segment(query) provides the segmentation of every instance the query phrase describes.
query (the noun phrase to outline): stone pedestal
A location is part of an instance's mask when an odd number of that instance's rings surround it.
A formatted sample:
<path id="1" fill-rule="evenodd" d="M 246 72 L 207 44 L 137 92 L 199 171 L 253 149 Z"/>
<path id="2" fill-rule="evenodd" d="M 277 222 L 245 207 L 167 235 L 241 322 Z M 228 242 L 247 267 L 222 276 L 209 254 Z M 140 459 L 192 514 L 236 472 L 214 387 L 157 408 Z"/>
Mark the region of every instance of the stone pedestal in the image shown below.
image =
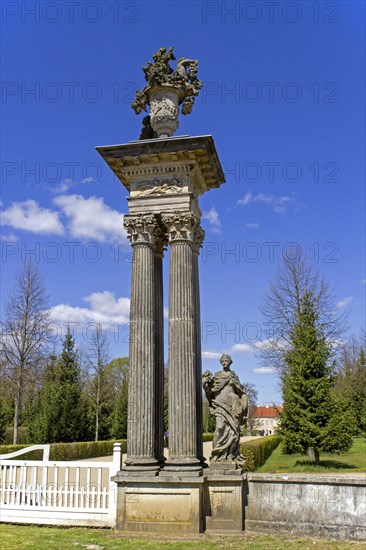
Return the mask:
<path id="1" fill-rule="evenodd" d="M 178 534 L 204 532 L 204 513 L 203 506 L 204 478 L 180 478 L 176 476 L 162 480 L 158 478 L 130 478 L 126 480 L 117 477 L 113 479 L 118 483 L 117 504 L 117 529 L 130 531 L 155 532 Z"/>
<path id="2" fill-rule="evenodd" d="M 204 510 L 206 521 L 206 530 L 210 531 L 227 532 L 241 532 L 244 528 L 245 485 L 246 477 L 239 466 L 235 464 L 211 463 L 209 468 L 206 470 L 207 480 L 204 496 Z"/>

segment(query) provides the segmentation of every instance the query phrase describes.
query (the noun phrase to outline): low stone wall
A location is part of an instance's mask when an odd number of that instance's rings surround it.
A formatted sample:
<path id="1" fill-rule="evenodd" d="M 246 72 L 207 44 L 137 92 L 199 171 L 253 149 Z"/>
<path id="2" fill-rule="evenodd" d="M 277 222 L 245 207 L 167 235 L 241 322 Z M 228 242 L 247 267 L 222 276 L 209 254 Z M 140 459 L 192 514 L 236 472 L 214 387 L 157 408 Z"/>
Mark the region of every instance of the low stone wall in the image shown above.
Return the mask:
<path id="1" fill-rule="evenodd" d="M 247 480 L 245 492 L 245 530 L 258 532 L 271 531 L 269 532 L 309 535 L 358 540 L 366 540 L 366 475 L 355 476 L 299 474 L 266 474 L 255 473 L 247 475 Z"/>
<path id="2" fill-rule="evenodd" d="M 366 540 L 366 475 L 263 474 L 259 473 L 242 474 L 232 467 L 222 471 L 211 466 L 203 476 L 193 478 L 182 476 L 168 477 L 128 477 L 117 475 L 112 479 L 118 484 L 117 529 L 129 531 L 143 531 L 179 533 L 197 533 L 207 531 L 226 533 L 249 531 L 260 533 L 267 532 L 342 539 Z"/>

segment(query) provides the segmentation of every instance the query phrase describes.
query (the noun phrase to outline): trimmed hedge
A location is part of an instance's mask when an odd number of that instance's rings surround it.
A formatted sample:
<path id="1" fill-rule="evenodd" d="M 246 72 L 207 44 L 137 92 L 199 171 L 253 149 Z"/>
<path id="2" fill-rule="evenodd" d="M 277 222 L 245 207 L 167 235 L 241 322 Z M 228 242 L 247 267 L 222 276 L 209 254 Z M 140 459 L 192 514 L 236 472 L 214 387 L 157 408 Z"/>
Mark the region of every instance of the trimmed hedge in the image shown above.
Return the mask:
<path id="1" fill-rule="evenodd" d="M 241 435 L 244 436 L 258 436 L 260 435 L 260 431 L 256 429 L 244 429 Z"/>
<path id="2" fill-rule="evenodd" d="M 277 434 L 263 437 L 259 439 L 252 440 L 242 443 L 240 449 L 242 455 L 246 458 L 244 471 L 254 471 L 265 463 L 265 462 L 279 444 L 281 440 Z"/>
<path id="3" fill-rule="evenodd" d="M 7 445 L 3 444 L 5 445 L 0 445 L 0 455 L 3 454 L 13 453 L 14 452 L 25 448 L 29 446 L 30 446 L 30 444 L 28 445 L 24 444 L 14 445 Z M 22 459 L 24 458 L 27 460 L 42 460 L 42 451 L 32 451 L 18 457 L 15 457 L 14 460 L 18 459 Z"/>
<path id="4" fill-rule="evenodd" d="M 113 445 L 117 442 L 122 444 L 122 453 L 127 453 L 127 440 L 109 440 L 107 441 L 102 441 L 63 443 L 56 443 L 50 444 L 50 460 L 59 461 L 77 460 L 91 458 L 113 455 Z M 18 450 L 23 449 L 30 445 L 0 445 L 0 455 L 14 452 Z M 19 457 L 15 457 L 14 460 L 18 459 L 37 460 L 42 460 L 43 452 L 39 450 L 32 451 Z M 213 441 L 213 433 L 203 433 L 203 441 Z"/>
<path id="5" fill-rule="evenodd" d="M 55 443 L 50 445 L 50 460 L 59 461 L 77 460 L 112 455 L 113 453 L 113 445 L 117 442 L 122 444 L 122 453 L 126 453 L 127 449 L 127 440 L 109 440 L 111 441 L 60 443 Z M 14 452 L 18 450 L 23 449 L 29 445 L 0 445 L 0 455 Z M 43 453 L 40 449 L 14 458 L 14 460 L 26 458 L 28 460 L 41 460 Z"/>

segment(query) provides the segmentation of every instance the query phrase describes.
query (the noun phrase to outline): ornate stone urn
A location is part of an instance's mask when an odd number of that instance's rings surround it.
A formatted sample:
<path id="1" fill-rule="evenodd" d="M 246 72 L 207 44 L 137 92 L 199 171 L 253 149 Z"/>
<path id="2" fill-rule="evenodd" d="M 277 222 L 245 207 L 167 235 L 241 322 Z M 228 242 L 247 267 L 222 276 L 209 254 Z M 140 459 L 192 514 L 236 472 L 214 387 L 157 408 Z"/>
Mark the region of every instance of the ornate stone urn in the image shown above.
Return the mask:
<path id="1" fill-rule="evenodd" d="M 179 112 L 179 104 L 180 96 L 177 89 L 165 87 L 165 89 L 159 88 L 151 90 L 149 94 L 150 102 L 150 123 L 153 130 L 159 138 L 169 137 L 175 133 L 179 126 L 178 118 Z"/>
<path id="2" fill-rule="evenodd" d="M 202 86 L 202 82 L 197 79 L 198 61 L 184 58 L 179 58 L 175 72 L 170 65 L 170 61 L 175 59 L 172 47 L 167 50 L 161 47 L 153 57 L 154 63 L 149 62 L 143 69 L 148 85 L 142 90 L 138 90 L 132 106 L 136 114 L 147 110 L 147 105 L 150 105 L 150 117 L 145 117 L 143 131 L 139 139 L 155 138 L 153 137 L 164 138 L 172 136 L 179 127 L 178 117 L 180 110 L 179 106 L 182 105 L 182 115 L 191 113 L 194 100 Z"/>

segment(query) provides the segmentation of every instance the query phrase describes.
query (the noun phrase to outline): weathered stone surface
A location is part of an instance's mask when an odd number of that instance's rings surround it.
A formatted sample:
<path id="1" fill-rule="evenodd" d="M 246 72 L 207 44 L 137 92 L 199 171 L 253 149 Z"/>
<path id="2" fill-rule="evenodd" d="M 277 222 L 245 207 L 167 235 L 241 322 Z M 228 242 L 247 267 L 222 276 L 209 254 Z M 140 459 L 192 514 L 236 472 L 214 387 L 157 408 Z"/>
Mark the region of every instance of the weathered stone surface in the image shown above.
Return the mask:
<path id="1" fill-rule="evenodd" d="M 225 180 L 221 165 L 217 154 L 212 136 L 206 136 L 190 137 L 185 136 L 176 138 L 160 139 L 155 139 L 144 141 L 136 141 L 121 145 L 95 147 L 127 190 L 131 191 L 134 183 L 162 177 L 178 177 L 184 175 L 189 175 L 193 190 L 197 196 L 211 189 L 219 187 Z"/>
<path id="2" fill-rule="evenodd" d="M 155 451 L 155 455 L 161 464 L 165 462 L 163 445 L 164 437 L 164 329 L 163 306 L 163 271 L 162 264 L 164 247 L 166 243 L 166 235 L 161 231 L 156 240 L 154 251 L 155 286 L 154 290 L 155 302 L 155 348 L 156 382 L 155 405 L 155 415 L 156 435 L 155 442 L 156 446 Z"/>
<path id="3" fill-rule="evenodd" d="M 244 529 L 250 531 L 319 536 L 342 539 L 366 540 L 366 528 L 364 520 L 366 513 L 366 481 L 363 476 L 295 474 L 250 474 L 237 477 L 215 474 L 210 467 L 200 478 L 178 477 L 174 474 L 169 478 L 145 477 L 113 478 L 118 484 L 118 520 L 117 527 L 134 531 L 147 531 L 179 533 L 200 532 L 204 530 L 220 532 L 239 532 Z"/>
<path id="4" fill-rule="evenodd" d="M 210 463 L 209 468 L 206 473 L 208 475 L 221 476 L 225 476 L 229 475 L 233 476 L 242 476 L 244 464 L 235 462 L 227 461 L 220 461 L 216 462 L 214 461 Z"/>
<path id="5" fill-rule="evenodd" d="M 170 65 L 170 61 L 175 60 L 172 47 L 167 50 L 161 47 L 153 57 L 154 63 L 149 62 L 143 69 L 148 85 L 142 90 L 137 90 L 135 99 L 131 106 L 137 114 L 146 110 L 147 105 L 150 105 L 150 125 L 160 138 L 171 136 L 178 127 L 179 104 L 183 102 L 182 114 L 187 115 L 192 111 L 195 97 L 202 86 L 202 82 L 197 79 L 198 61 L 185 58 L 179 58 L 175 72 Z"/>
<path id="6" fill-rule="evenodd" d="M 196 377 L 196 391 L 197 413 L 197 424 L 198 428 L 197 432 L 198 442 L 197 440 L 198 456 L 203 467 L 207 466 L 205 457 L 203 455 L 203 436 L 201 426 L 203 426 L 202 395 L 201 385 L 202 369 L 201 333 L 200 299 L 199 268 L 198 260 L 200 251 L 205 235 L 205 233 L 201 226 L 197 226 L 194 236 L 193 245 L 193 278 L 194 300 L 195 303 L 194 308 L 195 342 L 196 349 L 195 352 L 196 367 L 195 365 Z"/>
<path id="7" fill-rule="evenodd" d="M 123 529 L 182 532 L 201 532 L 204 527 L 203 501 L 204 465 L 202 435 L 200 315 L 198 257 L 204 234 L 199 224 L 201 215 L 197 196 L 223 183 L 224 177 L 211 136 L 200 136 L 136 141 L 128 144 L 96 148 L 130 193 L 128 199 L 129 215 L 125 215 L 125 224 L 133 249 L 131 297 L 130 363 L 127 459 L 125 465 L 114 479 L 118 485 L 119 527 Z M 169 333 L 169 461 L 164 463 L 163 450 L 163 421 L 164 369 L 162 256 L 165 243 L 170 246 Z M 148 133 L 152 129 L 145 120 Z M 133 496 L 138 491 L 138 498 Z"/>
<path id="8" fill-rule="evenodd" d="M 117 528 L 134 531 L 147 531 L 169 533 L 198 533 L 204 531 L 203 514 L 203 487 L 205 479 L 201 478 L 173 479 L 148 478 L 144 479 L 136 478 L 124 483 L 118 487 Z"/>
<path id="9" fill-rule="evenodd" d="M 223 370 L 218 372 L 213 375 L 210 371 L 205 371 L 202 376 L 203 385 L 211 410 L 215 417 L 216 421 L 216 425 L 213 442 L 212 453 L 210 458 L 211 464 L 217 461 L 221 461 L 226 462 L 231 461 L 244 463 L 245 459 L 240 454 L 240 426 L 245 421 L 248 408 L 248 398 L 236 374 L 229 369 L 233 361 L 229 355 L 223 354 L 220 360 Z"/>
<path id="10" fill-rule="evenodd" d="M 216 475 L 209 471 L 211 468 L 207 471 L 207 481 L 204 493 L 204 511 L 207 531 L 230 532 L 241 532 L 244 528 L 244 480 L 242 475 L 236 477 L 225 475 Z"/>
<path id="11" fill-rule="evenodd" d="M 198 385 L 197 368 L 196 313 L 197 299 L 194 286 L 194 265 L 193 244 L 198 225 L 198 219 L 191 213 L 177 213 L 162 215 L 162 221 L 167 230 L 171 249 L 170 256 L 169 336 L 169 391 L 168 395 L 169 409 L 169 458 L 161 475 L 171 472 L 196 472 L 200 475 L 202 471 L 202 441 L 197 433 L 202 429 L 198 423 L 199 413 L 197 399 Z"/>
<path id="12" fill-rule="evenodd" d="M 158 215 L 162 213 L 173 213 L 178 211 L 194 213 L 197 217 L 201 217 L 201 212 L 199 208 L 197 200 L 193 193 L 182 193 L 178 195 L 171 194 L 157 197 L 153 195 L 141 197 L 137 199 L 133 198 L 128 199 L 129 205 L 129 211 L 132 215 L 151 213 Z"/>
<path id="13" fill-rule="evenodd" d="M 130 354 L 128 415 L 127 452 L 126 467 L 121 471 L 128 476 L 130 471 L 134 473 L 140 471 L 154 476 L 158 473 L 161 451 L 156 441 L 162 428 L 157 421 L 157 410 L 156 395 L 159 389 L 161 350 L 161 342 L 157 338 L 157 325 L 160 321 L 161 307 L 158 301 L 162 300 L 162 295 L 155 293 L 160 282 L 156 279 L 161 276 L 161 271 L 157 271 L 155 251 L 162 232 L 157 217 L 150 215 L 145 216 L 125 216 L 124 223 L 129 235 L 133 249 L 130 319 Z"/>
<path id="14" fill-rule="evenodd" d="M 365 524 L 366 510 L 366 480 L 364 476 L 341 475 L 293 474 L 266 474 L 254 473 L 248 474 L 247 497 L 247 504 L 245 512 L 245 529 L 260 532 L 266 531 L 278 533 L 282 532 L 311 536 L 321 536 L 359 540 L 366 540 L 366 528 Z"/>

